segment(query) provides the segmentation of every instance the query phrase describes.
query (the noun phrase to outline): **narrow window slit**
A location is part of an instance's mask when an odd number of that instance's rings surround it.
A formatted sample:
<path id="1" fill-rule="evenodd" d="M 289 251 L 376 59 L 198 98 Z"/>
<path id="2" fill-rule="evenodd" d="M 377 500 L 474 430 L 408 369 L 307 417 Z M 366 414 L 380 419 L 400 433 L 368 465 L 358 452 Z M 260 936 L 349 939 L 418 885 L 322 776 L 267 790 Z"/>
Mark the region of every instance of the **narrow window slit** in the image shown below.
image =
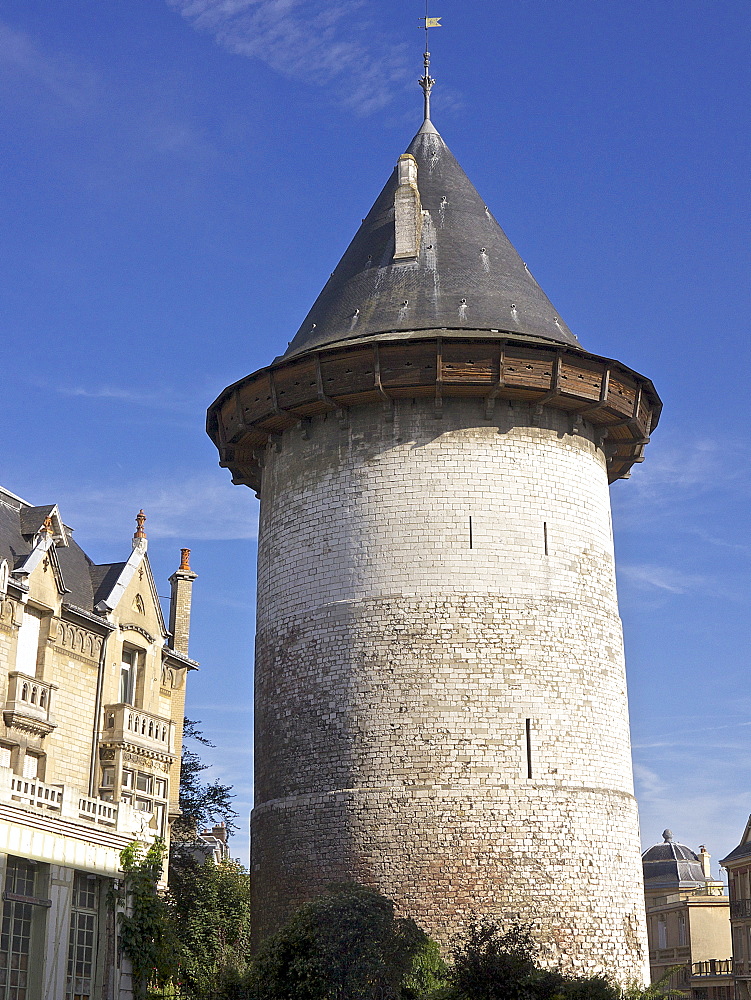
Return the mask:
<path id="1" fill-rule="evenodd" d="M 470 515 L 469 520 L 469 548 L 473 550 L 473 529 L 472 518 Z"/>
<path id="2" fill-rule="evenodd" d="M 548 523 L 544 521 L 543 525 L 544 543 L 544 553 L 547 557 L 549 554 L 548 528 Z"/>
<path id="3" fill-rule="evenodd" d="M 530 779 L 533 777 L 532 768 L 532 758 L 531 735 L 531 719 L 527 718 L 525 722 L 526 750 L 527 778 Z"/>

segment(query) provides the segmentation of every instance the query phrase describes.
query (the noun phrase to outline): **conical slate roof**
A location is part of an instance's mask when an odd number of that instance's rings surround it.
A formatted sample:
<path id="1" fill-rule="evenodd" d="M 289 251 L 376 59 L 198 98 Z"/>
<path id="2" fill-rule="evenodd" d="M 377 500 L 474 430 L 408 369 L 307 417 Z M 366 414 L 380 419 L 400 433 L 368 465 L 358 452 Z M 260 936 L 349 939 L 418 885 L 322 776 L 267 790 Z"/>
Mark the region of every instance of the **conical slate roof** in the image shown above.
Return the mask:
<path id="1" fill-rule="evenodd" d="M 414 261 L 394 263 L 395 241 L 394 198 L 397 187 L 397 171 L 392 175 L 288 348 L 285 358 L 319 347 L 389 332 L 420 335 L 420 331 L 440 329 L 510 333 L 577 347 L 579 343 L 541 289 L 433 125 L 427 120 L 406 151 L 417 160 L 417 181 L 423 212 L 422 236 L 419 256 Z"/>

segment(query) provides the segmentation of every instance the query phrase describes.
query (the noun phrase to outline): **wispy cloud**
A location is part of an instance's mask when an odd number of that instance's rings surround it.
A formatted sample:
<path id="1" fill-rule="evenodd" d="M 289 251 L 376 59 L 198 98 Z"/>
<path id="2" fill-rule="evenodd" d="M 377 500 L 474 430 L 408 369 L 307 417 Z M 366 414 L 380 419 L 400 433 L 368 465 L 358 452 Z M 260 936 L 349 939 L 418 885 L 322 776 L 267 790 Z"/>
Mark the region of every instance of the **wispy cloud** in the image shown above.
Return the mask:
<path id="1" fill-rule="evenodd" d="M 43 499 L 38 502 L 58 502 L 63 518 L 74 528 L 79 527 L 78 535 L 85 548 L 89 540 L 111 541 L 113 537 L 128 538 L 135 513 L 142 507 L 147 515 L 147 535 L 154 540 L 169 538 L 215 540 L 252 539 L 257 536 L 257 505 L 250 490 L 230 487 L 227 472 L 220 470 L 213 474 L 176 479 L 166 471 L 154 480 L 122 480 L 106 486 L 84 483 L 57 487 L 51 500 Z M 48 498 L 50 494 L 48 487 L 39 490 L 39 496 Z"/>
<path id="2" fill-rule="evenodd" d="M 290 77 L 333 89 L 339 100 L 362 114 L 372 113 L 389 103 L 398 89 L 413 75 L 406 44 L 393 42 L 378 26 L 377 19 L 383 12 L 373 0 L 166 0 L 196 29 L 211 33 L 218 43 L 234 53 L 259 59 L 276 71 Z"/>
<path id="3" fill-rule="evenodd" d="M 195 404 L 193 400 L 183 396 L 179 398 L 166 385 L 154 390 L 138 390 L 106 385 L 90 387 L 55 384 L 44 384 L 36 381 L 37 387 L 49 389 L 61 395 L 74 398 L 117 401 L 136 406 L 185 413 L 195 413 Z"/>
<path id="4" fill-rule="evenodd" d="M 655 771 L 639 763 L 634 763 L 634 775 L 638 797 L 641 802 L 654 801 L 660 799 L 664 796 L 666 789 L 665 783 Z"/>
<path id="5" fill-rule="evenodd" d="M 28 86 L 40 88 L 71 110 L 80 111 L 89 106 L 95 97 L 95 76 L 74 63 L 71 59 L 64 55 L 45 53 L 29 35 L 0 20 L 0 80 L 17 80 L 20 76 Z M 14 100 L 19 96 L 19 88 L 13 87 Z"/>
<path id="6" fill-rule="evenodd" d="M 653 589 L 660 590 L 674 594 L 683 594 L 707 585 L 707 581 L 702 576 L 685 573 L 672 567 L 649 564 L 638 565 L 623 565 L 619 567 L 619 575 L 638 587 L 645 589 Z"/>

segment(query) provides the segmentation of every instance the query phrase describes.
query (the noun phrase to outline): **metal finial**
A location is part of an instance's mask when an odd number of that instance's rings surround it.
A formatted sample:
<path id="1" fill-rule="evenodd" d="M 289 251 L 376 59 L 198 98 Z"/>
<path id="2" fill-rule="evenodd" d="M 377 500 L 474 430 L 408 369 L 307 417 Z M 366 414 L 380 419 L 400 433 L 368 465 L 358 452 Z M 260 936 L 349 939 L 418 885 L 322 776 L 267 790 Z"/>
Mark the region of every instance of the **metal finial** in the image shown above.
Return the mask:
<path id="1" fill-rule="evenodd" d="M 425 0 L 425 17 L 423 18 L 426 38 L 424 57 L 424 75 L 418 81 L 424 92 L 424 116 L 426 121 L 430 121 L 430 99 L 432 89 L 436 81 L 430 75 L 430 61 L 431 55 L 429 49 L 429 29 L 432 27 L 441 27 L 440 21 L 441 17 L 429 17 L 428 13 L 429 7 L 429 0 Z"/>
<path id="2" fill-rule="evenodd" d="M 664 829 L 663 834 L 664 842 L 669 843 L 673 842 L 673 832 L 669 829 Z"/>

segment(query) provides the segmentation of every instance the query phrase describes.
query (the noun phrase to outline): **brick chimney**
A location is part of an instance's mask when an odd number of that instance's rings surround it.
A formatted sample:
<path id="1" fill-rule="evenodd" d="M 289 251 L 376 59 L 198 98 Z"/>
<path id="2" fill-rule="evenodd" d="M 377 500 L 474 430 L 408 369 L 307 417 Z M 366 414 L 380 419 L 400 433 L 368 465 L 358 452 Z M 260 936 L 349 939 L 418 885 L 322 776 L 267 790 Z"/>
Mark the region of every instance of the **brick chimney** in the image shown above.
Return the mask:
<path id="1" fill-rule="evenodd" d="M 197 576 L 189 567 L 190 549 L 181 549 L 181 564 L 169 579 L 171 586 L 169 629 L 172 635 L 171 648 L 184 655 L 188 655 L 191 607 L 192 585 Z"/>

